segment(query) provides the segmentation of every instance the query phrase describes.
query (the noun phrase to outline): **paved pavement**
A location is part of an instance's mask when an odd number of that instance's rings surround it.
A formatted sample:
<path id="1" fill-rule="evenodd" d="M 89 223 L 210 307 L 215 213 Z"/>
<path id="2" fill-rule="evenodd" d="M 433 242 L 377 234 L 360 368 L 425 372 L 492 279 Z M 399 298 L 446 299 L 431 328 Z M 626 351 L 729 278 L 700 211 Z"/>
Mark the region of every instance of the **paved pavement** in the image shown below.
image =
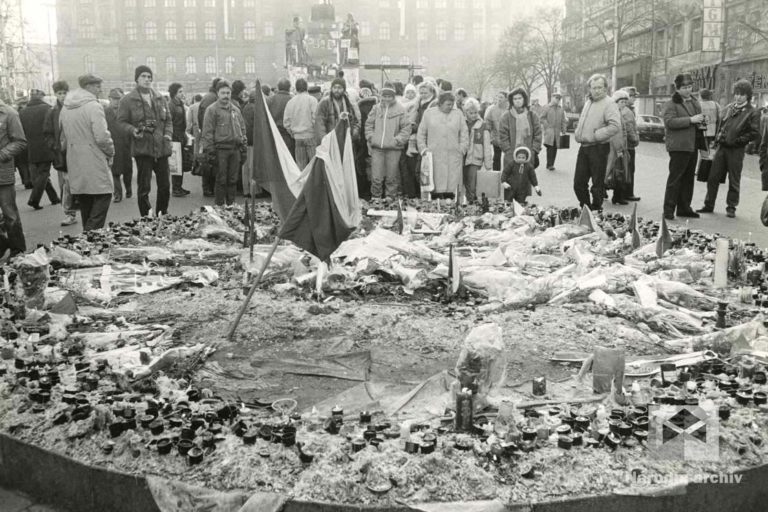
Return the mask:
<path id="1" fill-rule="evenodd" d="M 768 247 L 768 229 L 763 227 L 759 219 L 760 208 L 766 194 L 760 191 L 761 185 L 758 165 L 756 156 L 747 156 L 743 173 L 741 202 L 735 219 L 728 219 L 725 215 L 725 200 L 726 184 L 721 187 L 715 214 L 703 215 L 701 219 L 690 219 L 689 228 L 721 233 L 728 237 L 756 241 L 760 246 Z M 637 183 L 635 191 L 642 199 L 638 204 L 639 216 L 660 220 L 662 216 L 662 207 L 665 183 L 668 172 L 668 156 L 662 143 L 644 142 L 637 148 L 636 179 Z M 64 227 L 59 225 L 63 216 L 60 206 L 51 206 L 45 197 L 41 202 L 44 208 L 36 212 L 26 205 L 30 193 L 17 184 L 17 199 L 28 243 L 28 248 L 34 249 L 37 243 L 46 244 L 63 233 L 78 233 L 81 229 L 79 225 Z M 556 162 L 557 171 L 547 171 L 542 164 L 537 173 L 544 195 L 540 198 L 534 196 L 532 200 L 544 205 L 573 206 L 578 205 L 572 189 L 573 175 L 578 147 L 574 143 L 571 149 L 559 151 Z M 171 198 L 170 213 L 175 214 L 184 214 L 203 205 L 213 203 L 212 198 L 203 198 L 200 178 L 186 175 L 184 186 L 193 192 L 185 198 Z M 135 196 L 110 207 L 108 220 L 120 222 L 139 216 Z M 702 206 L 706 188 L 705 184 L 696 182 L 693 207 L 698 208 Z M 630 215 L 633 206 L 613 205 L 607 200 L 605 206 L 606 211 L 620 211 Z M 677 225 L 686 225 L 686 218 L 671 222 Z M 545 152 L 540 155 L 544 161 Z"/>
<path id="2" fill-rule="evenodd" d="M 58 508 L 37 503 L 24 494 L 6 489 L 0 487 L 0 512 L 68 512 L 64 509 Z"/>

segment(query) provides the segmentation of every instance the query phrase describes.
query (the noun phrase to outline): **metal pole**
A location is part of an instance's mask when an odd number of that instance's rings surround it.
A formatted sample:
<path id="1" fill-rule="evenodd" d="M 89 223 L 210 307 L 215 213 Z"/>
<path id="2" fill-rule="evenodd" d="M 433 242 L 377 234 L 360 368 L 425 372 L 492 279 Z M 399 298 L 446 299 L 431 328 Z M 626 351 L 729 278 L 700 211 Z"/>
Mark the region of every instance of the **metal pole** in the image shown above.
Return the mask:
<path id="1" fill-rule="evenodd" d="M 615 92 L 617 87 L 617 70 L 619 50 L 619 5 L 618 0 L 614 0 L 614 39 L 613 58 L 611 92 Z"/>
<path id="2" fill-rule="evenodd" d="M 649 75 L 648 94 L 651 95 L 653 94 L 653 70 L 654 62 L 655 40 L 656 31 L 655 24 L 655 0 L 651 0 L 651 20 L 650 24 L 651 28 L 651 39 L 650 58 Z"/>
<path id="3" fill-rule="evenodd" d="M 237 328 L 261 279 L 269 264 L 280 241 L 280 237 L 276 236 L 274 243 L 271 247 L 266 259 L 251 287 L 233 323 L 227 336 L 228 340 L 232 342 Z"/>
<path id="4" fill-rule="evenodd" d="M 49 52 L 51 63 L 51 82 L 56 81 L 55 71 L 55 67 L 53 46 L 52 41 L 51 29 L 50 14 L 51 16 L 50 8 L 50 4 L 46 4 L 47 10 L 48 40 L 49 38 Z"/>

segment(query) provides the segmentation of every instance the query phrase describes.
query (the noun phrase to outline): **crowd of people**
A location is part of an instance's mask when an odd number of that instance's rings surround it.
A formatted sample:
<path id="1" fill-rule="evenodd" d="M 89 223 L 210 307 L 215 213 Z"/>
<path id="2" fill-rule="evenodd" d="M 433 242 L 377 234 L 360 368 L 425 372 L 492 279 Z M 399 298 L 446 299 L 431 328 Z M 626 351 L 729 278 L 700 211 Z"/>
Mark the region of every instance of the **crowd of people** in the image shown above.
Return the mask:
<path id="1" fill-rule="evenodd" d="M 568 143 L 567 118 L 556 91 L 546 106 L 532 105 L 525 89 L 498 92 L 488 105 L 446 80 L 415 76 L 406 84 L 386 81 L 379 90 L 371 81 L 361 80 L 357 89 L 349 89 L 343 76 L 334 79 L 326 93 L 301 78 L 251 90 L 240 80 L 214 79 L 209 92 L 187 100 L 182 83 L 171 83 L 166 95 L 152 87 L 154 72 L 144 65 L 135 68 L 135 88 L 127 93 L 117 87 L 108 91 L 108 106 L 100 101 L 103 79 L 90 73 L 80 77 L 73 91 L 65 81 L 54 82 L 55 106 L 44 102 L 45 92 L 32 89 L 28 103 L 19 112 L 0 101 L 0 204 L 12 253 L 26 250 L 14 188 L 16 169 L 30 192 L 28 205 L 37 211 L 45 194 L 52 204 L 63 204 L 63 225 L 76 224 L 79 210 L 84 231 L 104 227 L 110 204 L 133 197 L 133 169 L 135 164 L 138 211 L 141 217 L 168 214 L 171 196 L 182 197 L 191 193 L 183 187 L 186 172 L 202 176 L 203 195 L 214 197 L 217 205 L 232 205 L 238 193 L 259 198 L 268 195 L 253 172 L 255 102 L 262 95 L 283 141 L 301 170 L 310 163 L 323 136 L 333 130 L 340 119 L 348 119 L 353 143 L 359 195 L 366 199 L 421 197 L 424 184 L 429 184 L 431 198 L 478 201 L 479 173 L 496 171 L 505 199 L 524 204 L 532 193 L 542 194 L 536 175 L 541 150 L 545 149 L 545 169 L 554 172 L 558 150 Z M 768 131 L 768 123 L 760 123 L 760 112 L 751 105 L 752 90 L 748 81 L 738 81 L 734 87 L 734 102 L 722 110 L 707 89 L 694 98 L 691 75 L 681 74 L 674 79 L 675 92 L 663 109 L 669 170 L 664 200 L 664 217 L 694 217 L 714 211 L 719 186 L 727 174 L 726 215 L 734 218 L 739 199 L 741 169 L 746 145 Z M 572 186 L 579 204 L 600 212 L 610 187 L 614 205 L 641 200 L 635 194 L 635 149 L 639 143 L 634 104 L 638 90 L 628 86 L 610 94 L 607 77 L 595 74 L 588 81 L 588 93 L 573 136 L 579 145 Z M 708 183 L 704 206 L 696 211 L 691 205 L 695 177 Z M 51 167 L 58 172 L 59 194 L 50 181 Z M 761 145 L 761 166 L 768 166 L 768 149 Z M 156 203 L 149 202 L 153 175 L 156 188 Z"/>

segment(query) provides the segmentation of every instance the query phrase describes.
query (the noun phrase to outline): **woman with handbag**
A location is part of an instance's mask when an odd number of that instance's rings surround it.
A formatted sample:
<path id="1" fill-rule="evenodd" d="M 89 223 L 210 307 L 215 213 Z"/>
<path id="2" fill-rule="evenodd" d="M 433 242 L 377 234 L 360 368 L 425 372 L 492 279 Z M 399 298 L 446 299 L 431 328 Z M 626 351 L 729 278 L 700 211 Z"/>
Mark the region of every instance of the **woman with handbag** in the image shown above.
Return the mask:
<path id="1" fill-rule="evenodd" d="M 613 189 L 612 203 L 615 204 L 627 205 L 628 203 L 623 197 L 623 193 L 627 180 L 626 151 L 627 153 L 627 132 L 626 121 L 623 114 L 621 116 L 621 124 L 619 132 L 614 135 L 609 141 L 610 146 L 607 163 L 605 183 L 606 189 Z M 619 90 L 614 93 L 612 98 L 619 109 L 620 113 L 627 109 L 627 104 L 629 97 L 628 93 L 623 90 Z"/>

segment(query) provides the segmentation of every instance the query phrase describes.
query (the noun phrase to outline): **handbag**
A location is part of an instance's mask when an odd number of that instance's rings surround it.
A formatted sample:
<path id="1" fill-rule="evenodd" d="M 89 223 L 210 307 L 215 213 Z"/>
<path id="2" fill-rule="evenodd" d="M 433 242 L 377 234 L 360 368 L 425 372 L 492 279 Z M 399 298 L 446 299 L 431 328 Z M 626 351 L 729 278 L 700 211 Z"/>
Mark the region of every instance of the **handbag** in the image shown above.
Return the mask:
<path id="1" fill-rule="evenodd" d="M 559 142 L 558 147 L 561 149 L 569 149 L 570 147 L 570 135 L 568 134 L 561 134 L 559 138 Z"/>
<path id="2" fill-rule="evenodd" d="M 711 172 L 713 160 L 701 159 L 698 167 L 696 177 L 697 181 L 702 182 L 708 182 Z M 720 176 L 719 183 L 724 184 L 725 182 L 727 173 L 725 172 Z"/>
<path id="3" fill-rule="evenodd" d="M 627 183 L 627 174 L 626 167 L 624 164 L 624 155 L 620 156 L 617 156 L 613 166 L 608 169 L 604 182 L 604 186 L 606 190 L 611 189 L 619 189 Z"/>

